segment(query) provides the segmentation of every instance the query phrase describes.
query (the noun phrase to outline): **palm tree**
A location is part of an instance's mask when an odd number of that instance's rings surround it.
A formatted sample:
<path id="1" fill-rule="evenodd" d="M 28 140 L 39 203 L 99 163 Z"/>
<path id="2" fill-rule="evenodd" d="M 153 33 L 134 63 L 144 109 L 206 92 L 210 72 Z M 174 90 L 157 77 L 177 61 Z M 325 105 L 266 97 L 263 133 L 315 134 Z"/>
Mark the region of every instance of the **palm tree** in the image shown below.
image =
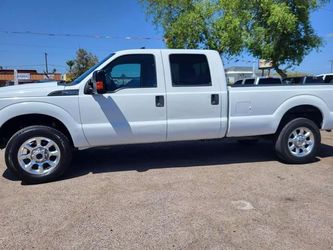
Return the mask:
<path id="1" fill-rule="evenodd" d="M 67 64 L 69 68 L 69 72 L 71 73 L 72 71 L 73 65 L 74 67 L 75 61 L 73 60 L 70 60 L 66 61 L 66 63 Z"/>

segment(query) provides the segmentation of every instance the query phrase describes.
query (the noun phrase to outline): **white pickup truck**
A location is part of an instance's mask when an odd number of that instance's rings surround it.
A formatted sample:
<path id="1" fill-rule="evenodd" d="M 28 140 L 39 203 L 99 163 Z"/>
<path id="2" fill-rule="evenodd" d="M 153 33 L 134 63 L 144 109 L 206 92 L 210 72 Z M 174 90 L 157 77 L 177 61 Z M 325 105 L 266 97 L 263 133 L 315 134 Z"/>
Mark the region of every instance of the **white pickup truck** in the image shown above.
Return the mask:
<path id="1" fill-rule="evenodd" d="M 62 85 L 55 82 L 4 87 L 0 89 L 0 130 L 1 148 L 6 148 L 5 157 L 7 167 L 28 183 L 34 183 L 50 181 L 60 176 L 70 164 L 73 149 L 82 149 L 101 146 L 123 144 L 165 142 L 187 140 L 214 139 L 229 137 L 243 137 L 266 136 L 273 140 L 278 158 L 284 162 L 300 164 L 312 161 L 321 143 L 320 130 L 329 130 L 333 128 L 333 84 L 295 86 L 273 85 L 245 85 L 237 87 L 227 87 L 223 64 L 218 52 L 209 50 L 150 50 L 142 49 L 122 51 L 112 54 L 68 85 Z"/>

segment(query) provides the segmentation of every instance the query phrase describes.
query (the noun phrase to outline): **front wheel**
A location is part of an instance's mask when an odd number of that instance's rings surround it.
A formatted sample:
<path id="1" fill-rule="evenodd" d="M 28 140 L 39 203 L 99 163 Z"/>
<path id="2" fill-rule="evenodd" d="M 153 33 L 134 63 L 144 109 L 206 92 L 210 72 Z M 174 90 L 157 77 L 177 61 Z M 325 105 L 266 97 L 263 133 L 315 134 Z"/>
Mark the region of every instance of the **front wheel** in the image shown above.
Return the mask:
<path id="1" fill-rule="evenodd" d="M 38 183 L 47 182 L 55 179 L 64 173 L 70 163 L 72 155 L 72 147 L 67 137 L 59 131 L 53 128 L 45 126 L 31 126 L 22 129 L 12 136 L 7 145 L 5 155 L 6 164 L 9 169 L 14 170 L 14 172 L 20 179 L 26 183 Z"/>
<path id="2" fill-rule="evenodd" d="M 315 123 L 308 119 L 304 118 L 298 118 L 291 121 L 284 126 L 278 135 L 277 139 L 275 143 L 275 150 L 277 155 L 279 159 L 287 163 L 296 164 L 303 164 L 308 163 L 313 161 L 317 153 L 320 146 L 321 141 L 321 137 L 319 129 Z"/>

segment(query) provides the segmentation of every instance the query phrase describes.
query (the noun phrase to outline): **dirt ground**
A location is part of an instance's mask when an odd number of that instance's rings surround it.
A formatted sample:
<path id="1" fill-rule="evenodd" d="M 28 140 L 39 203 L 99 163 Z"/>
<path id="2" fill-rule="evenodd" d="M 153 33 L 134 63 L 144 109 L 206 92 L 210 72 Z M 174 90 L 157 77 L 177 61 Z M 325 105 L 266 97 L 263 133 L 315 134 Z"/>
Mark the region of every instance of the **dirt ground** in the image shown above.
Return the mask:
<path id="1" fill-rule="evenodd" d="M 323 143 L 317 162 L 305 165 L 285 165 L 277 161 L 270 143 L 265 142 L 249 146 L 232 141 L 208 141 L 126 146 L 88 150 L 77 152 L 71 168 L 62 180 L 40 185 L 23 185 L 6 169 L 2 152 L 0 156 L 0 231 L 0 248 L 9 249 L 198 249 L 333 249 L 333 133 L 324 132 Z"/>

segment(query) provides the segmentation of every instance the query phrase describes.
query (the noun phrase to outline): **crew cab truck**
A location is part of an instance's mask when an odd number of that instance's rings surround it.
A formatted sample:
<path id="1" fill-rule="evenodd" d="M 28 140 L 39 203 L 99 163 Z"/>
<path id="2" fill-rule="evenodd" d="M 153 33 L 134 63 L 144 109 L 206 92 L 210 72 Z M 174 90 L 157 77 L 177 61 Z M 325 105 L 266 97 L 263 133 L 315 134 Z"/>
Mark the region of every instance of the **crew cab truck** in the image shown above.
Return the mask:
<path id="1" fill-rule="evenodd" d="M 5 157 L 7 167 L 26 183 L 46 182 L 59 177 L 70 165 L 73 149 L 84 149 L 93 147 L 124 144 L 164 142 L 188 140 L 213 139 L 228 137 L 250 137 L 268 135 L 274 140 L 275 150 L 278 158 L 287 163 L 301 164 L 311 162 L 316 155 L 321 142 L 320 129 L 329 130 L 333 128 L 333 84 L 292 86 L 274 85 L 227 87 L 223 64 L 218 52 L 209 50 L 154 50 L 142 49 L 122 51 L 112 54 L 68 85 L 55 82 L 4 87 L 0 89 L 0 128 L 1 148 L 6 148 Z"/>

